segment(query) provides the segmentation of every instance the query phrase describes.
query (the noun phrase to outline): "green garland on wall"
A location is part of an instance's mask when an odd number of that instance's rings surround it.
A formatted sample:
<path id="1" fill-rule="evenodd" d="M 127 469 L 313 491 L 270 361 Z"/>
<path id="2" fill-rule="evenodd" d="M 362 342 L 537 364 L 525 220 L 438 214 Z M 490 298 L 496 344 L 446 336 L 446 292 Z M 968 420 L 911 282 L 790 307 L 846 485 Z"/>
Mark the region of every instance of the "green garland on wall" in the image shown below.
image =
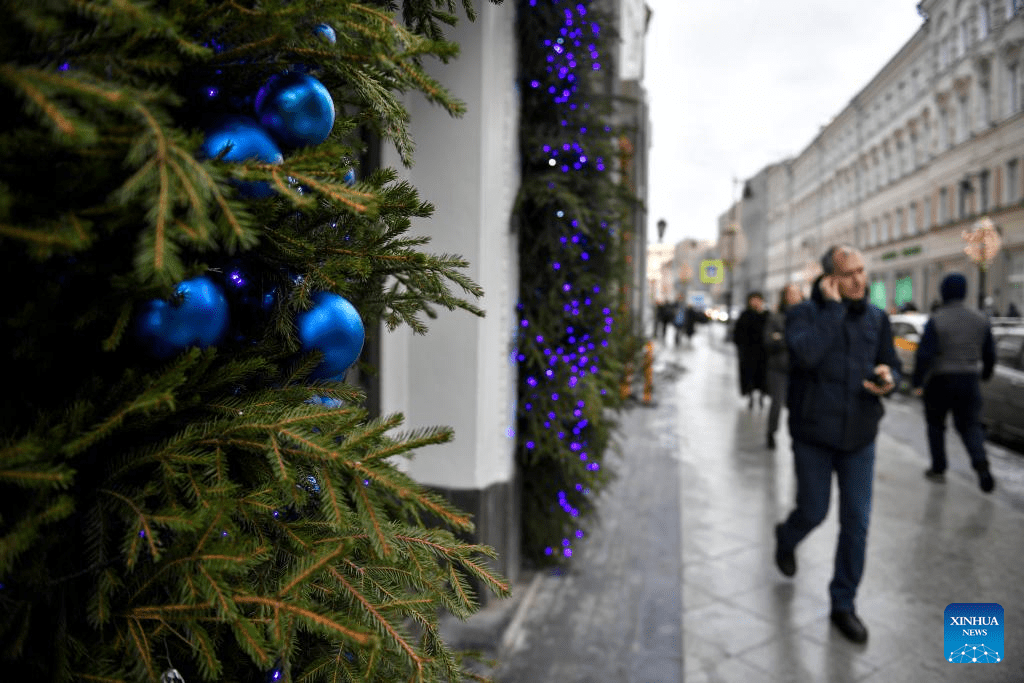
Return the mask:
<path id="1" fill-rule="evenodd" d="M 583 523 L 595 510 L 596 497 L 612 478 L 606 462 L 614 424 L 611 414 L 621 401 L 619 390 L 625 363 L 635 346 L 624 287 L 629 280 L 624 245 L 629 239 L 625 218 L 634 198 L 615 173 L 621 152 L 619 132 L 614 129 L 610 22 L 588 3 L 557 0 L 525 0 L 519 4 L 518 22 L 522 91 L 521 131 L 522 184 L 516 207 L 519 219 L 521 277 L 515 357 L 519 364 L 517 458 L 523 481 L 523 557 L 535 564 L 567 563 L 584 532 Z"/>

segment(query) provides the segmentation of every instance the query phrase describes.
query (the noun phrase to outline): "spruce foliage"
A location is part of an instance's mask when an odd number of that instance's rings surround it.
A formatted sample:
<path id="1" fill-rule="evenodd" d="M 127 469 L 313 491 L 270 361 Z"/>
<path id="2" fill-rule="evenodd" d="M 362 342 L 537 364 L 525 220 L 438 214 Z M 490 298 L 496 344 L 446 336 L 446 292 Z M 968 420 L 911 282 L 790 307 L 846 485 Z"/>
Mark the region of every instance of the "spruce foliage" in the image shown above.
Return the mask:
<path id="1" fill-rule="evenodd" d="M 359 385 L 309 380 L 320 354 L 299 354 L 294 320 L 319 289 L 341 294 L 355 305 L 371 337 L 381 322 L 423 332 L 435 306 L 483 314 L 473 301 L 482 294 L 459 256 L 424 252 L 425 240 L 407 235 L 412 217 L 428 217 L 433 209 L 390 169 L 374 169 L 367 142 L 393 144 L 407 163 L 414 157 L 402 95 L 417 91 L 456 116 L 464 107 L 422 69 L 425 59 L 454 59 L 458 49 L 442 35 L 460 9 L 450 0 L 406 0 L 402 3 L 302 0 L 3 0 L 0 4 L 0 104 L 7 123 L 0 137 L 0 232 L 5 391 L 0 400 L 0 664 L 4 679 L 30 681 L 157 681 L 172 667 L 187 681 L 460 681 L 461 661 L 438 637 L 438 610 L 465 617 L 477 608 L 468 577 L 503 596 L 509 589 L 485 564 L 490 549 L 461 541 L 454 534 L 472 529 L 469 518 L 411 480 L 392 461 L 452 437 L 447 427 L 402 431 L 401 415 L 369 416 Z M 284 164 L 230 163 L 196 156 L 208 116 L 249 111 L 253 96 L 269 76 L 297 67 L 316 75 L 331 93 L 339 114 L 331 137 L 320 146 L 286 151 Z M 231 335 L 221 344 L 154 361 L 136 341 L 132 323 L 146 301 L 170 297 L 178 282 L 202 273 L 220 279 L 239 266 L 274 303 L 266 313 L 232 312 Z M 276 194 L 263 200 L 239 196 L 240 182 L 269 182 Z M 335 45 L 313 32 L 320 23 L 336 29 Z M 344 178 L 354 168 L 360 177 L 353 185 Z"/>
<path id="2" fill-rule="evenodd" d="M 523 89 L 520 137 L 523 179 L 517 202 L 520 232 L 520 330 L 516 351 L 519 362 L 517 457 L 523 473 L 523 555 L 537 564 L 566 563 L 597 509 L 597 497 L 613 476 L 609 457 L 625 364 L 637 349 L 628 307 L 627 216 L 636 205 L 635 192 L 621 182 L 618 173 L 630 162 L 619 144 L 624 130 L 614 125 L 616 98 L 613 88 L 614 22 L 596 1 L 540 0 L 521 4 L 518 27 Z"/>

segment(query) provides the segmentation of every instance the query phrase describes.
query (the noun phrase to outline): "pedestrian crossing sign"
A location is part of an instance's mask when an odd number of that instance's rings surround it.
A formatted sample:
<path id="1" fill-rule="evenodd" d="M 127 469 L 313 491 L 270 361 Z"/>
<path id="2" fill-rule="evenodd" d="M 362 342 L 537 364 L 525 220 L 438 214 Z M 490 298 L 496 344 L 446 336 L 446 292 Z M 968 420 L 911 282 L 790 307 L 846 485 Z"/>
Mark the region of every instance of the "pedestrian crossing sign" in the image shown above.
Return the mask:
<path id="1" fill-rule="evenodd" d="M 724 268 L 722 260 L 703 260 L 700 265 L 700 279 L 702 283 L 710 284 L 721 283 L 724 279 Z"/>

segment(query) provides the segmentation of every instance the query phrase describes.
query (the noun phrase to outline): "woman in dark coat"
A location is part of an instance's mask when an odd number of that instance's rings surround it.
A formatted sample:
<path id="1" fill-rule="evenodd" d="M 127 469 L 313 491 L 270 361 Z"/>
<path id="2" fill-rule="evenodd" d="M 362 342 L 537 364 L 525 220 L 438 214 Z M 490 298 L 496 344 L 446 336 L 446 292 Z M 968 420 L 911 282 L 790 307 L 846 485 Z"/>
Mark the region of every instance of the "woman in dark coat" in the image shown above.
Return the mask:
<path id="1" fill-rule="evenodd" d="M 777 430 L 782 406 L 785 405 L 788 381 L 788 351 L 785 338 L 785 329 L 786 311 L 803 300 L 803 295 L 799 286 L 791 282 L 780 291 L 777 311 L 769 315 L 765 326 L 764 341 L 767 357 L 767 384 L 771 402 L 768 419 L 766 446 L 770 449 L 775 449 L 774 435 Z"/>
<path id="2" fill-rule="evenodd" d="M 695 332 L 696 319 L 697 313 L 696 309 L 691 305 L 687 305 L 685 311 L 685 333 L 687 337 L 688 345 L 692 347 L 692 338 Z"/>
<path id="3" fill-rule="evenodd" d="M 740 391 L 742 396 L 749 396 L 749 409 L 753 408 L 755 391 L 760 392 L 759 406 L 763 406 L 764 395 L 767 391 L 766 380 L 766 355 L 764 345 L 764 328 L 767 315 L 764 311 L 764 300 L 761 292 L 751 292 L 747 298 L 747 307 L 737 320 L 733 333 L 733 340 L 737 345 L 739 364 Z"/>

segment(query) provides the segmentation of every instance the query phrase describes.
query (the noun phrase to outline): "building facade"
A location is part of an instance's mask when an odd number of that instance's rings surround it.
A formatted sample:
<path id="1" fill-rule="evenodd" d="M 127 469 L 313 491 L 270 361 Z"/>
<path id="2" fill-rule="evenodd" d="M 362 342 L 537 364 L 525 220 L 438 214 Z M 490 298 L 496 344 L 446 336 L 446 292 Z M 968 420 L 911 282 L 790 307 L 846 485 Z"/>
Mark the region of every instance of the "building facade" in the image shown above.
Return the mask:
<path id="1" fill-rule="evenodd" d="M 938 284 L 946 273 L 959 270 L 969 278 L 968 301 L 978 302 L 981 277 L 978 266 L 965 256 L 963 233 L 987 215 L 1001 234 L 1002 248 L 987 268 L 984 290 L 996 312 L 1005 312 L 1011 302 L 1024 309 L 1024 108 L 1022 104 L 1024 5 L 1020 0 L 925 0 L 917 6 L 923 20 L 920 29 L 800 154 L 765 168 L 748 187 L 765 189 L 760 217 L 743 222 L 743 231 L 765 230 L 764 288 L 773 293 L 790 281 L 809 283 L 820 271 L 819 258 L 830 243 L 856 244 L 866 256 L 873 302 L 889 310 L 912 304 L 925 311 L 938 299 Z M 760 268 L 746 265 L 753 278 Z"/>

